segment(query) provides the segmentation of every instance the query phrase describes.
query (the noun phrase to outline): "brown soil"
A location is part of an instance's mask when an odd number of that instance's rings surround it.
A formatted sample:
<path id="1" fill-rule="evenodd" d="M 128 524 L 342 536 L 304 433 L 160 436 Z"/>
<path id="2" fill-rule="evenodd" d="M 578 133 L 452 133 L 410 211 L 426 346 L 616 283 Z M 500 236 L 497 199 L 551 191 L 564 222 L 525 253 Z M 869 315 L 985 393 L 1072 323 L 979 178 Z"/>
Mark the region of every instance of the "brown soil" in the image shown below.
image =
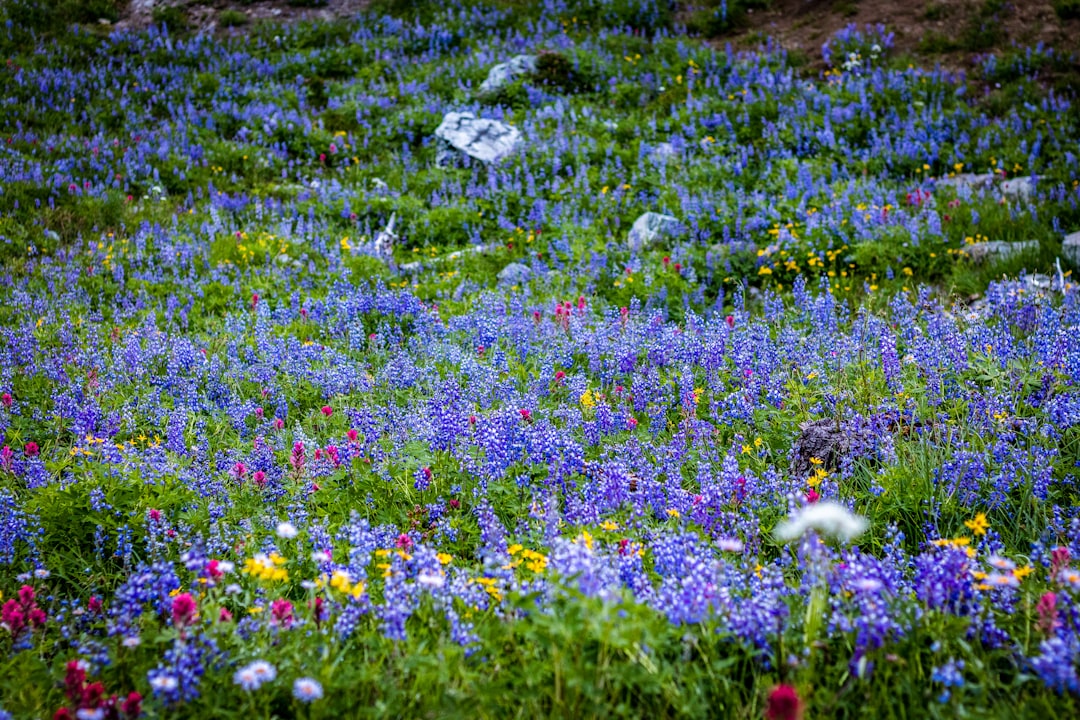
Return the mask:
<path id="1" fill-rule="evenodd" d="M 801 51 L 813 66 L 821 63 L 821 45 L 835 32 L 852 23 L 859 25 L 882 23 L 895 34 L 895 50 L 930 56 L 948 66 L 963 66 L 974 53 L 969 50 L 937 50 L 926 39 L 957 40 L 988 4 L 999 0 L 772 0 L 770 10 L 750 11 L 746 29 L 735 35 L 717 40 L 717 44 L 730 42 L 739 47 L 755 47 L 767 37 L 775 38 L 784 48 Z M 152 12 L 155 7 L 178 6 L 185 8 L 192 27 L 208 30 L 216 28 L 222 12 L 229 10 L 243 13 L 250 21 L 326 20 L 353 15 L 369 4 L 369 0 L 329 0 L 324 6 L 316 8 L 295 7 L 286 0 L 267 0 L 243 2 L 236 0 L 131 0 L 117 27 L 144 27 L 152 22 Z M 1003 33 L 992 49 L 1000 49 L 1011 44 L 1034 45 L 1041 42 L 1060 50 L 1077 49 L 1080 35 L 1080 20 L 1063 21 L 1054 13 L 1053 0 L 1008 0 L 998 15 Z M 691 2 L 680 3 L 684 19 L 697 3 Z"/>
<path id="2" fill-rule="evenodd" d="M 802 50 L 811 62 L 819 62 L 821 45 L 833 34 L 852 22 L 862 28 L 867 24 L 882 23 L 895 34 L 895 47 L 898 52 L 910 52 L 922 55 L 938 55 L 945 65 L 963 64 L 972 51 L 920 52 L 933 46 L 923 38 L 957 41 L 970 24 L 977 21 L 981 9 L 987 6 L 987 0 L 772 0 L 770 10 L 752 12 L 748 18 L 749 28 L 735 37 L 733 43 L 743 46 L 754 46 L 766 37 L 774 37 L 785 48 Z M 1063 21 L 1055 13 L 1052 0 L 1011 0 L 999 14 L 1003 35 L 991 50 L 1007 47 L 1014 42 L 1020 45 L 1034 45 L 1041 42 L 1060 50 L 1075 50 L 1080 32 L 1080 20 Z"/>
<path id="3" fill-rule="evenodd" d="M 161 7 L 181 7 L 185 9 L 190 26 L 208 31 L 217 28 L 221 13 L 227 10 L 243 13 L 250 22 L 271 20 L 276 21 L 327 20 L 354 15 L 369 4 L 368 0 L 330 0 L 321 7 L 297 7 L 284 0 L 266 0 L 250 2 L 238 2 L 234 0 L 130 0 L 127 9 L 116 24 L 117 28 L 130 27 L 146 27 L 152 23 L 153 9 Z"/>

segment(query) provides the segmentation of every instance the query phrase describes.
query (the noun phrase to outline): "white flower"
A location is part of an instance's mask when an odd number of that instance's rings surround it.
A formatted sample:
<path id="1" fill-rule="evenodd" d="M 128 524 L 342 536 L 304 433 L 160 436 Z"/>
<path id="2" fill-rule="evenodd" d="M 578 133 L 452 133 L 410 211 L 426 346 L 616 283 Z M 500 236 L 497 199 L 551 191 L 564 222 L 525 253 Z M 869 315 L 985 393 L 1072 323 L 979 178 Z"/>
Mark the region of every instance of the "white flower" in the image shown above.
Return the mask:
<path id="1" fill-rule="evenodd" d="M 744 547 L 742 541 L 737 538 L 721 538 L 717 544 L 720 550 L 727 552 L 733 552 L 738 553 L 743 551 Z"/>
<path id="2" fill-rule="evenodd" d="M 178 682 L 176 678 L 170 675 L 158 675 L 150 680 L 150 683 L 153 689 L 160 692 L 165 693 L 171 692 L 177 688 Z"/>
<path id="3" fill-rule="evenodd" d="M 224 574 L 228 574 L 232 572 L 235 568 L 234 563 L 230 561 L 226 561 L 222 560 L 224 561 L 219 561 L 217 568 L 220 572 Z"/>
<path id="4" fill-rule="evenodd" d="M 871 578 L 862 578 L 854 581 L 852 584 L 854 588 L 860 591 L 869 593 L 876 592 L 883 587 L 883 583 L 877 579 Z"/>
<path id="5" fill-rule="evenodd" d="M 801 538 L 808 530 L 813 529 L 825 535 L 836 537 L 845 542 L 849 542 L 867 529 L 868 523 L 866 519 L 852 513 L 845 507 L 835 502 L 823 501 L 805 506 L 792 518 L 779 524 L 774 531 L 776 538 L 784 542 L 790 542 Z"/>
<path id="6" fill-rule="evenodd" d="M 317 564 L 321 564 L 327 562 L 331 560 L 330 554 L 323 550 L 316 551 L 312 553 L 312 561 Z"/>
<path id="7" fill-rule="evenodd" d="M 317 681 L 311 678 L 301 678 L 294 681 L 293 692 L 295 698 L 300 701 L 310 703 L 323 697 L 323 688 Z"/>
<path id="8" fill-rule="evenodd" d="M 443 587 L 445 583 L 445 579 L 442 574 L 429 571 L 421 571 L 417 577 L 417 582 L 422 585 L 432 589 L 435 589 Z"/>
<path id="9" fill-rule="evenodd" d="M 123 646 L 127 648 L 133 648 L 138 646 L 141 642 L 140 636 L 126 636 L 122 641 Z"/>
<path id="10" fill-rule="evenodd" d="M 272 681 L 276 678 L 276 668 L 268 662 L 261 660 L 257 660 L 239 669 L 235 672 L 233 677 L 234 683 L 240 686 L 245 690 L 249 691 L 256 690 L 264 683 Z"/>
<path id="11" fill-rule="evenodd" d="M 233 678 L 235 684 L 240 686 L 242 689 L 250 691 L 257 689 L 260 683 L 258 678 L 249 665 L 236 671 Z"/>
<path id="12" fill-rule="evenodd" d="M 290 539 L 297 537 L 298 532 L 297 528 L 292 524 L 288 522 L 282 522 L 277 525 L 276 531 L 279 538 Z"/>

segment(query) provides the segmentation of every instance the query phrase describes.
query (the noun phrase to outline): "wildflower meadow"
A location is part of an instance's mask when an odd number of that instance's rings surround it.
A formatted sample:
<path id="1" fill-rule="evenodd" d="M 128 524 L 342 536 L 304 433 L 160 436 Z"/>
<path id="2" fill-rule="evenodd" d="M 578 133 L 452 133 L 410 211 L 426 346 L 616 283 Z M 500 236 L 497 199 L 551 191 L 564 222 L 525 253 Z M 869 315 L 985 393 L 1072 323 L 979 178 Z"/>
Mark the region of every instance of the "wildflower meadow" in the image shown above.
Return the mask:
<path id="1" fill-rule="evenodd" d="M 371 1 L 344 15 L 250 22 L 240 1 L 209 28 L 184 20 L 197 3 L 161 5 L 146 25 L 123 25 L 113 0 L 7 0 L 0 16 L 0 718 L 769 718 L 1077 718 L 1080 714 L 1080 273 L 1080 59 L 1076 49 L 1012 43 L 968 52 L 953 66 L 899 48 L 889 25 L 850 25 L 811 50 L 788 50 L 766 35 L 736 47 L 723 34 L 768 2 L 644 0 Z M 1066 1 L 1055 21 L 1079 24 Z"/>

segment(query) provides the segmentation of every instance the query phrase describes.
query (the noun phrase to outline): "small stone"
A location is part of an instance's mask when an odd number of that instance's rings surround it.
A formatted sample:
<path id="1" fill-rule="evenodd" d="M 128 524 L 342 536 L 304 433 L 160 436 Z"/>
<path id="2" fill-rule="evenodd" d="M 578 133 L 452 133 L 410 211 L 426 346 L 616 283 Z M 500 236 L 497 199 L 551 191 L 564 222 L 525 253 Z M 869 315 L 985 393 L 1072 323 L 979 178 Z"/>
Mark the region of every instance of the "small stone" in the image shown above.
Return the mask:
<path id="1" fill-rule="evenodd" d="M 1080 231 L 1068 235 L 1063 239 L 1062 253 L 1066 260 L 1076 267 L 1080 267 Z"/>
<path id="2" fill-rule="evenodd" d="M 537 55 L 517 55 L 507 62 L 498 64 L 491 68 L 486 78 L 480 87 L 480 91 L 484 93 L 493 92 L 515 81 L 518 77 L 536 72 L 537 64 Z"/>
<path id="3" fill-rule="evenodd" d="M 375 239 L 374 248 L 376 255 L 385 259 L 392 259 L 394 248 L 399 236 L 395 233 L 394 228 L 396 220 L 396 213 L 392 214 L 385 229 L 379 232 Z"/>
<path id="4" fill-rule="evenodd" d="M 991 173 L 980 174 L 968 173 L 961 173 L 951 177 L 941 178 L 936 181 L 937 186 L 953 187 L 959 190 L 960 188 L 981 189 L 989 188 L 993 183 L 995 179 L 995 175 Z"/>
<path id="5" fill-rule="evenodd" d="M 472 112 L 459 113 L 452 112 L 445 115 L 442 122 L 434 132 L 442 145 L 437 155 L 437 164 L 444 165 L 452 161 L 452 150 L 457 151 L 485 163 L 493 163 L 512 153 L 521 138 L 520 132 L 515 128 L 496 120 L 476 117 Z"/>
<path id="6" fill-rule="evenodd" d="M 961 249 L 974 263 L 993 262 L 1007 259 L 1019 254 L 1039 248 L 1039 243 L 1033 240 L 1016 242 L 996 241 L 990 241 L 972 244 Z"/>
<path id="7" fill-rule="evenodd" d="M 794 444 L 789 472 L 793 478 L 804 480 L 811 475 L 820 467 L 828 471 L 840 470 L 842 459 L 849 454 L 853 441 L 858 438 L 851 437 L 848 429 L 832 418 L 824 418 L 819 420 L 807 421 L 800 424 L 800 434 Z"/>
<path id="8" fill-rule="evenodd" d="M 678 158 L 680 154 L 677 148 L 671 142 L 663 142 L 650 149 L 649 156 L 658 160 L 665 161 L 674 158 Z"/>
<path id="9" fill-rule="evenodd" d="M 647 212 L 636 219 L 628 235 L 627 243 L 630 249 L 635 252 L 646 249 L 664 237 L 674 236 L 682 232 L 683 226 L 677 218 L 667 215 L 651 212 Z"/>
<path id="10" fill-rule="evenodd" d="M 498 281 L 500 286 L 507 286 L 524 285 L 529 281 L 532 275 L 532 269 L 523 264 L 514 262 L 508 265 L 501 270 L 498 275 Z"/>
<path id="11" fill-rule="evenodd" d="M 1007 198 L 1019 200 L 1029 200 L 1034 194 L 1035 187 L 1032 177 L 1019 177 L 1004 181 L 1001 185 L 1002 194 Z"/>

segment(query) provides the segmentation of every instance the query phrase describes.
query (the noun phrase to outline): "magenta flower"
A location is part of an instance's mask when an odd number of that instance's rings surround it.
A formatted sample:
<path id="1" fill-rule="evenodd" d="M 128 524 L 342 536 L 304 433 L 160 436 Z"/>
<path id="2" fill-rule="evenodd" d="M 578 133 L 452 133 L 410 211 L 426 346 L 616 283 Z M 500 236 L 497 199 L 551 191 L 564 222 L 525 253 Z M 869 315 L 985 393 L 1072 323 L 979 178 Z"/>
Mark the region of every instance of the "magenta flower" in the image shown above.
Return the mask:
<path id="1" fill-rule="evenodd" d="M 196 602 L 190 593 L 181 593 L 173 598 L 172 607 L 172 619 L 175 627 L 182 628 L 192 623 L 196 619 L 197 607 Z"/>

